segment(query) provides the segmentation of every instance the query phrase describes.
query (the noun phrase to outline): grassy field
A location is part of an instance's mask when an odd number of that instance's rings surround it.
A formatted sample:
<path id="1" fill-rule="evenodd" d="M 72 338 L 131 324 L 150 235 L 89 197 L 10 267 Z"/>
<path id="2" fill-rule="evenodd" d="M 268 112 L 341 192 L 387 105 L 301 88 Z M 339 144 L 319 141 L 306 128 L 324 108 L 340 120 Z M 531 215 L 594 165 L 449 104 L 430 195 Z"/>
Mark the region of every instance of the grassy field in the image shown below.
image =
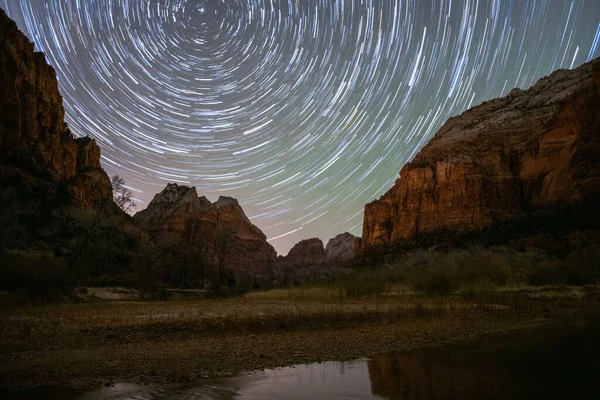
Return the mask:
<path id="1" fill-rule="evenodd" d="M 435 318 L 483 311 L 502 315 L 526 312 L 544 303 L 544 309 L 555 306 L 592 304 L 600 300 L 600 286 L 590 285 L 582 287 L 556 286 L 537 287 L 521 286 L 491 286 L 485 285 L 467 286 L 450 296 L 436 297 L 417 292 L 410 285 L 394 284 L 378 295 L 358 297 L 348 295 L 343 288 L 335 286 L 318 286 L 296 287 L 253 292 L 238 297 L 197 300 L 176 300 L 157 302 L 127 301 L 111 301 L 0 309 L 0 349 L 4 352 L 9 350 L 13 340 L 26 340 L 31 348 L 41 345 L 48 339 L 52 340 L 63 335 L 123 330 L 130 334 L 139 333 L 147 336 L 167 332 L 187 331 L 200 333 L 231 332 L 255 333 L 265 331 L 308 329 L 382 323 L 427 318 Z"/>
<path id="2" fill-rule="evenodd" d="M 310 287 L 305 288 L 278 289 L 269 291 L 249 293 L 241 297 L 187 301 L 141 302 L 107 302 L 57 305 L 0 310 L 0 319 L 3 323 L 0 329 L 1 337 L 54 337 L 65 332 L 89 332 L 116 329 L 149 333 L 154 331 L 183 329 L 198 332 L 244 331 L 253 332 L 268 330 L 304 329 L 340 325 L 374 323 L 430 316 L 437 317 L 447 313 L 481 310 L 509 311 L 506 304 L 467 302 L 460 299 L 394 296 L 377 296 L 358 299 L 347 297 L 335 287 Z"/>

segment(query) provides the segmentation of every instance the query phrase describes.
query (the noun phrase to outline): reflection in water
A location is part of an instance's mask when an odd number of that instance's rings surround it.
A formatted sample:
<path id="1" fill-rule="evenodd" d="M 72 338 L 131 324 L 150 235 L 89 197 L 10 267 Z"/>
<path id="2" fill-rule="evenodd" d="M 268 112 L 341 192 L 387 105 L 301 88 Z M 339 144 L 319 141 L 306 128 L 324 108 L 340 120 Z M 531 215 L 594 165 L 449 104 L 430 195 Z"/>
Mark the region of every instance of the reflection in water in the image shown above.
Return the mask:
<path id="1" fill-rule="evenodd" d="M 161 386 L 143 386 L 124 384 L 76 395 L 71 392 L 42 389 L 19 393 L 16 398 L 31 399 L 78 399 L 87 400 L 110 399 L 223 399 L 391 399 L 414 400 L 459 399 L 600 399 L 600 323 L 564 326 L 525 331 L 487 338 L 465 346 L 452 346 L 395 353 L 380 354 L 366 360 L 303 365 L 230 378 L 205 380 L 202 385 L 186 386 L 169 385 Z M 13 394 L 0 393 L 1 398 L 15 398 Z"/>
<path id="2" fill-rule="evenodd" d="M 275 370 L 269 370 L 255 374 L 215 380 L 200 386 L 142 386 L 123 384 L 101 389 L 74 398 L 80 400 L 119 399 L 151 399 L 155 400 L 172 399 L 210 399 L 227 400 L 236 398 L 251 399 L 370 399 L 377 398 L 372 395 L 370 390 L 367 365 L 364 359 L 352 362 L 329 362 L 318 364 L 303 365 Z"/>
<path id="3" fill-rule="evenodd" d="M 377 355 L 368 361 L 368 367 L 372 390 L 372 394 L 388 399 L 403 399 L 407 400 L 426 399 L 449 399 L 512 398 L 507 396 L 507 391 L 510 387 L 510 372 L 500 368 L 494 359 L 490 358 L 485 362 L 473 358 L 469 352 L 456 351 L 448 352 L 439 350 L 417 353 L 397 353 Z"/>
<path id="4" fill-rule="evenodd" d="M 600 323 L 564 327 L 549 330 L 523 331 L 484 340 L 465 346 L 452 346 L 443 348 L 423 349 L 410 352 L 390 353 L 377 355 L 368 360 L 368 368 L 373 395 L 388 399 L 416 400 L 461 399 L 600 399 Z"/>

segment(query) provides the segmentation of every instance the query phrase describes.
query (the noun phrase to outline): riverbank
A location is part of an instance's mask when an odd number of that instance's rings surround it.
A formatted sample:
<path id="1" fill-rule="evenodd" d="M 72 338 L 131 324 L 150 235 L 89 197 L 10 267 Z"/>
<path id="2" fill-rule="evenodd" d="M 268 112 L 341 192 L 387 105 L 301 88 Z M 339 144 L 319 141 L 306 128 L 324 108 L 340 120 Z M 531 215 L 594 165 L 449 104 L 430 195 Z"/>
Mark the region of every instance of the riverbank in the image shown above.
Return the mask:
<path id="1" fill-rule="evenodd" d="M 485 334 L 543 325 L 557 320 L 586 318 L 598 309 L 596 300 L 511 298 L 495 303 L 474 303 L 445 299 L 367 298 L 356 300 L 341 299 L 317 302 L 309 300 L 266 300 L 262 298 L 243 297 L 231 299 L 145 303 L 135 302 L 66 305 L 21 309 L 5 309 L 0 311 L 0 386 L 5 389 L 17 389 L 41 386 L 65 386 L 82 389 L 122 382 L 149 384 L 195 382 L 214 376 L 225 376 L 268 368 L 331 360 L 349 360 L 387 351 L 405 350 L 428 346 L 467 342 Z"/>

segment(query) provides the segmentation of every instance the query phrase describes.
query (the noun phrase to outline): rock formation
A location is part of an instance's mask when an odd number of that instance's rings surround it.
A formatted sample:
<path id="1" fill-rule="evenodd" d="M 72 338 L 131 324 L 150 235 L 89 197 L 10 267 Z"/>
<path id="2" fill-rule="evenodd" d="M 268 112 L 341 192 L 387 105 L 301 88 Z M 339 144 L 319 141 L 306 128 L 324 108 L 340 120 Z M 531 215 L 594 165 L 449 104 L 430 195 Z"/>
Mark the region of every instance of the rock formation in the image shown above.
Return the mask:
<path id="1" fill-rule="evenodd" d="M 74 199 L 83 206 L 91 207 L 105 200 L 112 201 L 112 191 L 109 179 L 100 166 L 100 150 L 93 139 L 85 138 L 75 139 L 64 121 L 64 111 L 58 87 L 55 70 L 47 64 L 44 54 L 40 52 L 34 52 L 34 46 L 7 15 L 0 8 L 0 153 L 2 159 L 0 170 L 3 179 L 15 179 L 66 184 Z"/>
<path id="2" fill-rule="evenodd" d="M 155 196 L 146 209 L 135 214 L 134 219 L 148 234 L 152 238 L 164 244 L 173 243 L 182 243 L 187 246 L 204 247 L 203 251 L 210 258 L 215 258 L 215 243 L 225 234 L 230 233 L 229 243 L 220 243 L 224 246 L 233 246 L 228 264 L 235 268 L 242 269 L 255 267 L 276 260 L 276 253 L 272 246 L 268 243 L 263 232 L 248 219 L 237 200 L 229 197 L 221 197 L 213 204 L 205 197 L 199 197 L 195 187 L 181 186 L 173 183 L 167 185 L 165 189 Z"/>
<path id="3" fill-rule="evenodd" d="M 325 249 L 329 261 L 333 263 L 343 263 L 353 258 L 358 252 L 361 246 L 361 239 L 347 232 L 338 235 L 334 238 L 330 239 Z"/>
<path id="4" fill-rule="evenodd" d="M 322 239 L 314 238 L 302 240 L 295 245 L 285 257 L 279 257 L 278 262 L 283 265 L 306 267 L 311 266 L 334 266 L 342 264 L 351 259 L 357 254 L 361 247 L 361 238 L 357 237 L 348 233 L 343 233 L 329 240 L 325 249 L 321 240 Z"/>
<path id="5" fill-rule="evenodd" d="M 307 239 L 301 241 L 292 247 L 287 256 L 283 257 L 281 261 L 289 265 L 304 266 L 317 266 L 325 264 L 328 262 L 327 255 L 324 248 L 323 242 L 317 238 L 313 238 Z"/>
<path id="6" fill-rule="evenodd" d="M 585 202 L 597 201 L 600 193 L 600 58 L 572 71 L 560 70 L 542 79 L 526 91 L 515 89 L 505 97 L 487 102 L 447 121 L 432 139 L 413 160 L 404 166 L 396 183 L 384 196 L 366 206 L 363 229 L 364 249 L 395 242 L 411 241 L 423 235 L 443 232 L 466 233 L 480 230 L 496 223 L 536 213 L 544 213 Z"/>

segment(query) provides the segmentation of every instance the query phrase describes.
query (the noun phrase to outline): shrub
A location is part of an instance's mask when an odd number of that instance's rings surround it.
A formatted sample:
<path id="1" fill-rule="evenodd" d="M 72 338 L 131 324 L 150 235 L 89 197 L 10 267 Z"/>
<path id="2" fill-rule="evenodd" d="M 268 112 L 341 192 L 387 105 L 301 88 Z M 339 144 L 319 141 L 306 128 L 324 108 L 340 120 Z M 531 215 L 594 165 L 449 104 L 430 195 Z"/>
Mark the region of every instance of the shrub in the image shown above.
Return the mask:
<path id="1" fill-rule="evenodd" d="M 141 280 L 138 284 L 138 289 L 141 300 L 156 301 L 168 300 L 168 292 L 164 283 L 163 283 L 157 279 L 150 278 L 146 278 Z"/>
<path id="2" fill-rule="evenodd" d="M 510 268 L 506 253 L 495 252 L 490 250 L 475 250 L 474 252 L 465 254 L 461 258 L 458 272 L 462 282 L 466 283 L 487 282 L 493 282 L 502 285 L 506 283 Z"/>
<path id="3" fill-rule="evenodd" d="M 430 295 L 437 296 L 447 296 L 462 286 L 455 271 L 444 266 L 440 265 L 435 267 L 430 268 L 413 278 L 413 283 L 416 289 L 424 292 Z"/>
<path id="4" fill-rule="evenodd" d="M 536 286 L 558 284 L 562 283 L 561 271 L 558 267 L 557 262 L 549 260 L 545 261 L 546 262 L 541 262 L 537 265 L 533 267 L 527 272 L 526 278 L 528 284 Z"/>
<path id="5" fill-rule="evenodd" d="M 371 274 L 359 274 L 353 277 L 347 278 L 342 284 L 346 294 L 349 297 L 361 297 L 366 296 L 379 295 L 383 293 L 385 288 L 386 282 L 381 274 L 369 273 Z"/>
<path id="6" fill-rule="evenodd" d="M 564 280 L 566 284 L 581 285 L 588 283 L 592 283 L 600 280 L 600 245 L 596 244 L 571 252 L 566 259 L 568 263 L 563 273 Z"/>
<path id="7" fill-rule="evenodd" d="M 75 279 L 71 271 L 69 271 L 65 259 L 55 258 L 51 254 L 43 252 L 1 252 L 0 257 L 0 262 L 3 266 L 0 270 L 0 287 L 10 290 L 15 290 L 35 301 L 43 303 L 61 301 L 65 298 L 70 296 L 75 283 Z"/>
<path id="8" fill-rule="evenodd" d="M 79 281 L 80 285 L 92 287 L 113 287 L 136 288 L 138 285 L 139 277 L 137 273 L 131 272 L 122 273 L 111 275 L 105 274 L 98 277 L 89 278 Z"/>
<path id="9" fill-rule="evenodd" d="M 495 282 L 489 281 L 481 281 L 465 284 L 460 290 L 460 294 L 463 299 L 469 301 L 474 301 L 478 303 L 490 303 L 494 302 L 497 298 L 497 294 L 498 286 Z"/>

